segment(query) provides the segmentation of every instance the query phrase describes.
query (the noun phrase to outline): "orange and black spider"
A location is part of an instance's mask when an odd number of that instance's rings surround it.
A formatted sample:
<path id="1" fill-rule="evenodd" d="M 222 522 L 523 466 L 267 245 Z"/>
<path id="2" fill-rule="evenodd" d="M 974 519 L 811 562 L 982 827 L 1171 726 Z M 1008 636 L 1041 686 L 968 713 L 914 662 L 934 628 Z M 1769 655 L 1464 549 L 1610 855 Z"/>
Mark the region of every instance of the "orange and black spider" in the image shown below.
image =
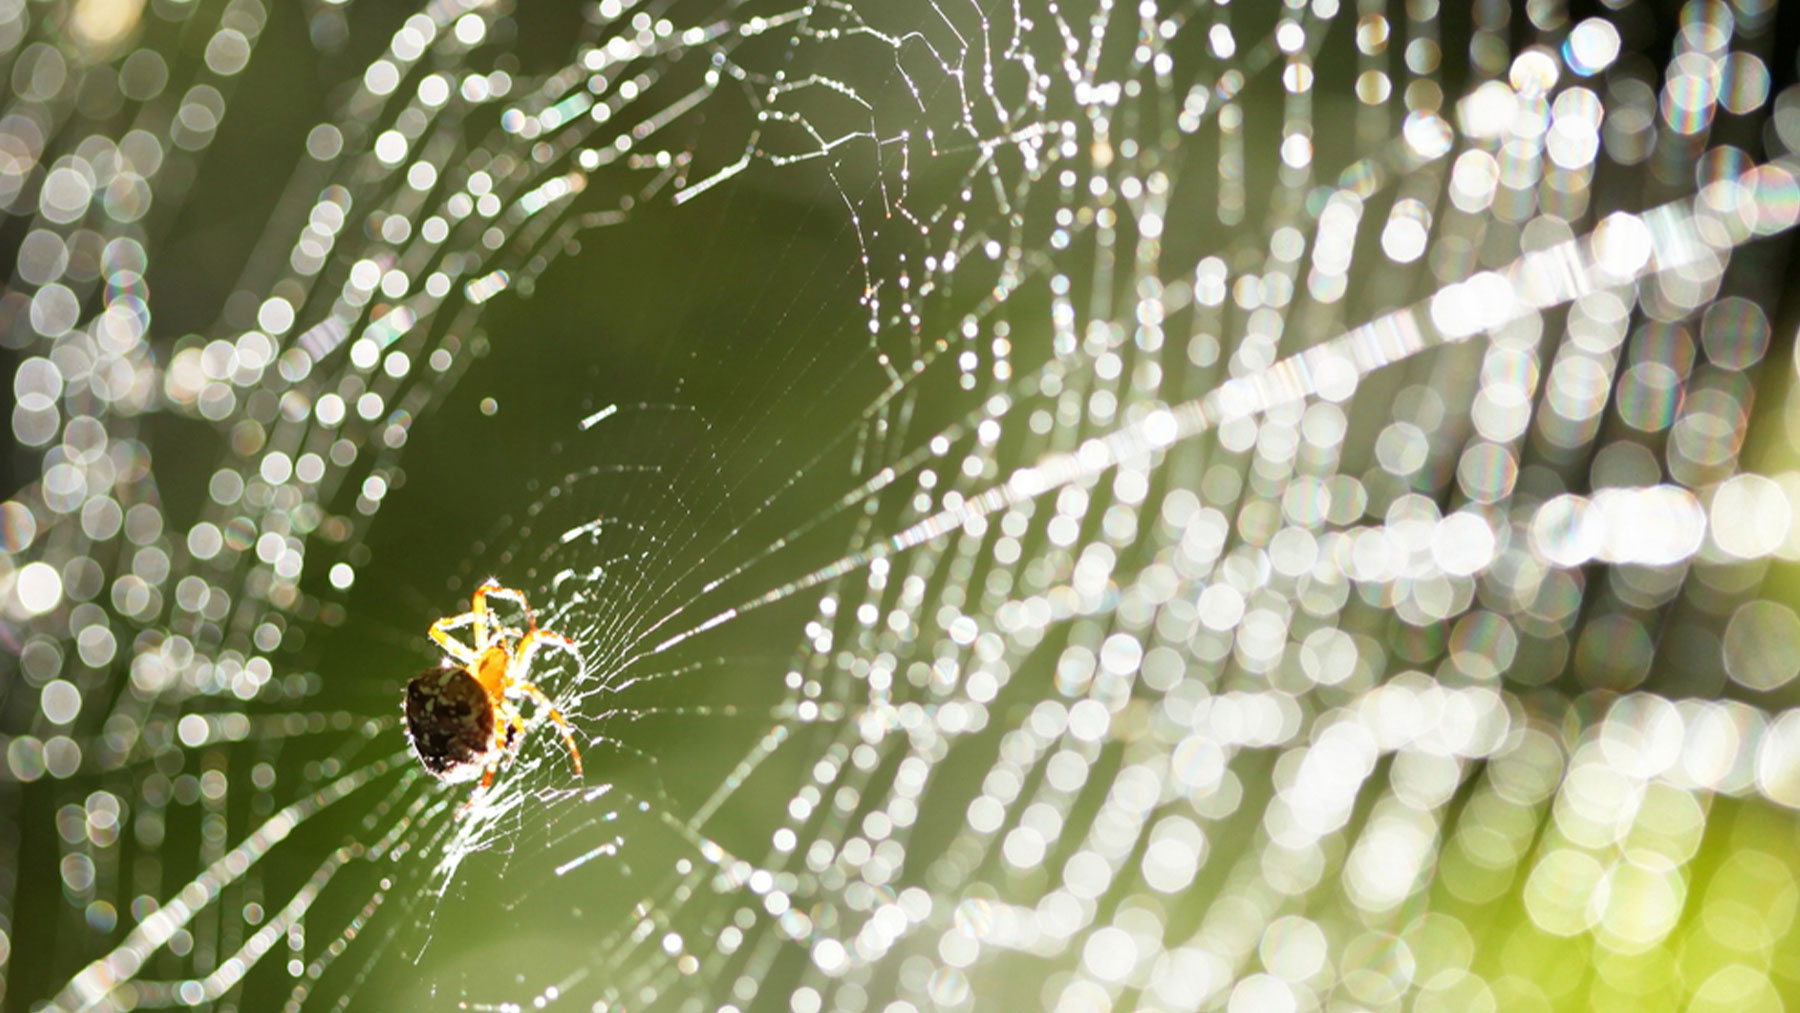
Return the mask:
<path id="1" fill-rule="evenodd" d="M 524 594 L 489 579 L 473 593 L 471 611 L 434 621 L 428 634 L 449 654 L 442 667 L 427 670 L 409 681 L 403 707 L 411 746 L 426 770 L 442 782 L 455 783 L 471 780 L 480 772 L 482 790 L 491 784 L 500 765 L 515 756 L 528 727 L 512 698 L 528 697 L 557 725 L 569 749 L 576 776 L 582 773 L 581 757 L 566 720 L 541 690 L 528 680 L 533 659 L 540 646 L 550 645 L 581 659 L 575 643 L 557 633 L 538 629 Z M 487 604 L 489 598 L 513 601 L 525 612 L 526 631 L 505 626 Z M 472 626 L 473 647 L 451 637 L 450 631 Z"/>

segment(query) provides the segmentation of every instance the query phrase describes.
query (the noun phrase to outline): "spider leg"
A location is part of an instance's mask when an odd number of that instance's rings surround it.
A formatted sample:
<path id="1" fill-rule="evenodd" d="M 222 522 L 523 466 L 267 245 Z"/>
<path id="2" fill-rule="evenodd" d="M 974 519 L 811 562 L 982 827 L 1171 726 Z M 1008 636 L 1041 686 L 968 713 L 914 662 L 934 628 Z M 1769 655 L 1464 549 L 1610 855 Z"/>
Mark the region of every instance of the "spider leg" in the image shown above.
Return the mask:
<path id="1" fill-rule="evenodd" d="M 477 650 L 485 650 L 490 643 L 487 625 L 489 614 L 486 599 L 489 594 L 502 588 L 497 581 L 490 577 L 479 586 L 471 596 L 472 614 L 475 618 L 475 633 Z"/>
<path id="2" fill-rule="evenodd" d="M 486 624 L 493 613 L 486 604 L 489 598 L 514 602 L 525 612 L 528 626 L 535 627 L 533 614 L 522 592 L 501 585 L 490 577 L 475 592 L 472 599 L 473 608 L 482 616 L 477 630 L 486 634 Z M 483 638 L 481 646 L 485 647 L 493 641 Z M 497 632 L 493 635 L 497 638 L 501 634 Z"/>
<path id="3" fill-rule="evenodd" d="M 510 681 L 520 681 L 528 671 L 540 646 L 547 645 L 557 648 L 571 655 L 580 666 L 585 664 L 575 643 L 566 637 L 554 632 L 533 628 L 517 643 Z"/>
<path id="4" fill-rule="evenodd" d="M 525 735 L 526 728 L 523 720 L 518 713 L 516 709 L 508 705 L 506 718 L 508 729 L 508 733 L 504 744 L 509 758 L 516 756 Z"/>
<path id="5" fill-rule="evenodd" d="M 475 662 L 480 645 L 474 650 L 449 635 L 451 631 L 476 623 L 479 631 L 479 618 L 473 612 L 437 619 L 430 628 L 429 635 L 436 642 L 455 660 L 465 665 Z"/>
<path id="6" fill-rule="evenodd" d="M 557 726 L 570 752 L 575 773 L 579 776 L 583 773 L 580 755 L 569 725 L 565 718 L 544 693 L 532 683 L 526 682 L 514 683 L 518 689 L 530 696 L 537 705 L 543 708 L 549 717 Z"/>

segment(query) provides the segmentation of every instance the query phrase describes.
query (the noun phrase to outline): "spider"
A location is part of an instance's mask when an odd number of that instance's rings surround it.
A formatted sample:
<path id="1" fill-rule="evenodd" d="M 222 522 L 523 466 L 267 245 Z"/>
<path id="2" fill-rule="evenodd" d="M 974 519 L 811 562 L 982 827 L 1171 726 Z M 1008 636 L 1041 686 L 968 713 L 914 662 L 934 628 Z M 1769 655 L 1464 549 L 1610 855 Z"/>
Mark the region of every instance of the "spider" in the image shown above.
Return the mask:
<path id="1" fill-rule="evenodd" d="M 527 680 L 533 658 L 541 645 L 555 646 L 581 659 L 574 643 L 560 634 L 539 629 L 524 595 L 490 578 L 473 592 L 471 611 L 434 621 L 428 635 L 449 655 L 441 667 L 426 670 L 408 683 L 403 707 L 410 743 L 425 769 L 441 782 L 466 782 L 481 773 L 480 791 L 491 784 L 500 765 L 514 757 L 528 727 L 511 697 L 528 696 L 557 726 L 569 750 L 576 776 L 582 773 L 581 757 L 566 720 L 539 688 Z M 514 602 L 525 612 L 526 632 L 504 625 L 488 605 L 489 598 Z M 451 631 L 472 626 L 473 647 L 450 636 Z"/>

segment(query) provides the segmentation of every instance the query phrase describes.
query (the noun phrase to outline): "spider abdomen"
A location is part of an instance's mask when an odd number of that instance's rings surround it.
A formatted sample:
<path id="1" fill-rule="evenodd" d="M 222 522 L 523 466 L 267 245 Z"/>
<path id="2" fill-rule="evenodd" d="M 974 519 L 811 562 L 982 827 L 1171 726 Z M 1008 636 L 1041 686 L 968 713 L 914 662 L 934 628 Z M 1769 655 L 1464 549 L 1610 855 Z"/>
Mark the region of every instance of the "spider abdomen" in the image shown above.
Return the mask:
<path id="1" fill-rule="evenodd" d="M 412 748 L 427 771 L 439 780 L 454 783 L 473 779 L 480 773 L 494 745 L 495 713 L 487 692 L 478 681 L 463 668 L 432 668 L 412 678 L 407 687 L 404 711 Z"/>

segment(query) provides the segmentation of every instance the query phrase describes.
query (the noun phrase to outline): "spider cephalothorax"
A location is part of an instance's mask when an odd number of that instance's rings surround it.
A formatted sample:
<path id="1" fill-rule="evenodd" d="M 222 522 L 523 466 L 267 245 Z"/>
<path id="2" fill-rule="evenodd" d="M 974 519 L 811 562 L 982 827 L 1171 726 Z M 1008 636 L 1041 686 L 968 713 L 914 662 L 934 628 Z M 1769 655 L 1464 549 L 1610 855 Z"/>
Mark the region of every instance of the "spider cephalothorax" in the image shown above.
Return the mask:
<path id="1" fill-rule="evenodd" d="M 524 595 L 490 580 L 474 592 L 471 611 L 434 621 L 429 634 L 450 656 L 445 666 L 423 672 L 408 682 L 403 708 L 410 742 L 423 767 L 437 779 L 451 783 L 472 780 L 479 772 L 483 789 L 491 783 L 500 764 L 515 755 L 527 726 L 512 697 L 528 697 L 560 728 L 577 774 L 582 773 L 580 755 L 564 717 L 528 678 L 533 658 L 540 647 L 547 644 L 579 657 L 573 642 L 556 633 L 538 629 Z M 525 612 L 526 631 L 503 625 L 486 604 L 489 597 L 513 601 Z M 450 631 L 471 626 L 473 647 L 450 637 Z"/>

